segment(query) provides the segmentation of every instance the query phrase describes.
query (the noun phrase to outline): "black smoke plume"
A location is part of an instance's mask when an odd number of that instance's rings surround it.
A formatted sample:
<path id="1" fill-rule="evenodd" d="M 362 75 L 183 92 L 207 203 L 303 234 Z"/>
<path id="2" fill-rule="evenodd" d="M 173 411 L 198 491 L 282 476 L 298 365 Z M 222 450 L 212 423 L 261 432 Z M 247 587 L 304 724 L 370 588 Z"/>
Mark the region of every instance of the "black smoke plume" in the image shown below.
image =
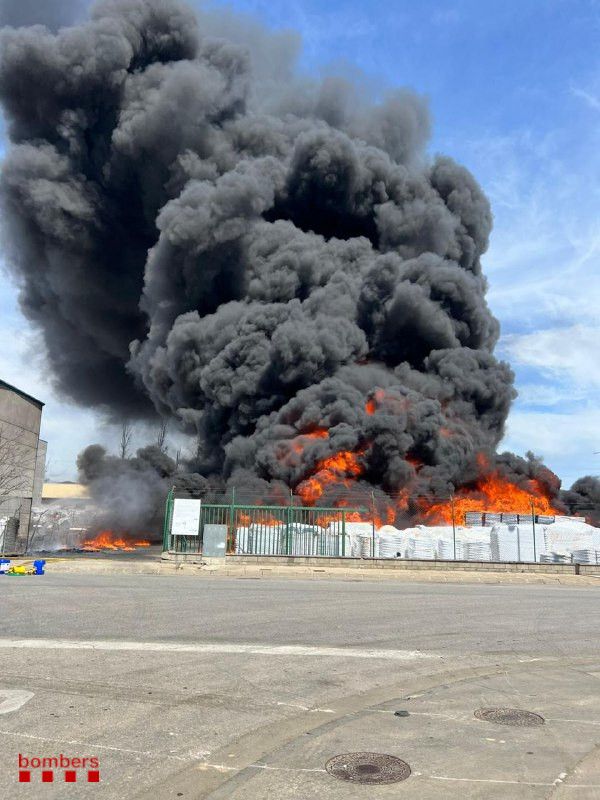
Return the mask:
<path id="1" fill-rule="evenodd" d="M 585 516 L 591 524 L 600 527 L 600 478 L 593 476 L 585 476 L 575 481 L 570 490 L 562 492 L 561 498 L 571 514 L 578 516 Z"/>
<path id="2" fill-rule="evenodd" d="M 146 535 L 155 536 L 160 529 L 164 510 L 164 498 L 173 481 L 176 468 L 175 462 L 155 445 L 139 449 L 134 458 L 119 458 L 107 454 L 106 450 L 98 445 L 91 445 L 81 452 L 76 461 L 81 482 L 89 486 L 92 501 L 99 510 L 94 516 L 92 534 L 105 529 L 125 534 Z"/>
<path id="3" fill-rule="evenodd" d="M 104 0 L 93 7 L 90 22 L 54 33 L 41 27 L 3 30 L 0 46 L 0 92 L 11 140 L 1 179 L 6 248 L 25 314 L 42 331 L 56 385 L 69 398 L 121 418 L 161 416 L 175 419 L 200 442 L 192 470 L 230 485 L 253 485 L 263 493 L 274 487 L 297 487 L 328 457 L 344 449 L 355 452 L 360 463 L 359 487 L 395 494 L 410 485 L 412 493 L 442 495 L 476 478 L 480 453 L 493 462 L 514 393 L 512 370 L 493 355 L 500 328 L 487 306 L 480 260 L 487 247 L 492 221 L 489 203 L 471 173 L 450 158 L 425 154 L 430 125 L 426 101 L 403 89 L 372 103 L 347 81 L 332 77 L 316 83 L 294 77 L 295 39 L 252 29 L 246 36 L 232 16 L 200 15 L 174 0 Z M 518 479 L 533 469 L 525 461 L 507 457 L 495 463 Z M 324 429 L 328 436 L 298 438 Z"/>

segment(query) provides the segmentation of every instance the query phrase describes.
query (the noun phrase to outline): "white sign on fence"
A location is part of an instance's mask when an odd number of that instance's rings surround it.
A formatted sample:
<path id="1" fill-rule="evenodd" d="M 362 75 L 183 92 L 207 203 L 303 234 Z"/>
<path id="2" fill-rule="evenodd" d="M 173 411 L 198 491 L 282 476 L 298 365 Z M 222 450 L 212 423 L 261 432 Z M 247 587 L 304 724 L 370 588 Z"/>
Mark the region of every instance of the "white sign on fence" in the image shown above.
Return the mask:
<path id="1" fill-rule="evenodd" d="M 201 500 L 197 499 L 175 499 L 174 504 L 171 528 L 171 535 L 176 536 L 198 536 L 199 534 L 201 507 Z"/>

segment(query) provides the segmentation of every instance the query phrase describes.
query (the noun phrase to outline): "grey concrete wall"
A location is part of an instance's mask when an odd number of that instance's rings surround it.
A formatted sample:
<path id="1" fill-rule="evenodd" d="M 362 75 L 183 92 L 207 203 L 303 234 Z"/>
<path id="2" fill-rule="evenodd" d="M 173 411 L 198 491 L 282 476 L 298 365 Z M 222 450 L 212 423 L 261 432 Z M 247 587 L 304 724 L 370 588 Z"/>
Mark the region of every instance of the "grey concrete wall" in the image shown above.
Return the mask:
<path id="1" fill-rule="evenodd" d="M 32 502 L 33 506 L 40 506 L 42 503 L 42 492 L 45 478 L 45 474 L 47 451 L 47 442 L 40 439 L 38 442 L 34 477 Z"/>
<path id="2" fill-rule="evenodd" d="M 40 404 L 0 384 L 0 516 L 17 516 L 20 520 L 17 551 L 23 550 L 26 545 L 30 521 L 32 501 L 36 484 L 36 468 L 38 464 L 38 455 L 45 460 L 45 452 L 40 454 L 38 445 L 41 422 L 42 408 Z M 41 487 L 43 483 L 43 470 L 39 482 L 39 492 L 41 500 Z"/>
<path id="3" fill-rule="evenodd" d="M 510 573 L 568 574 L 600 574 L 600 566 L 586 565 L 509 562 L 451 561 L 431 560 L 350 558 L 321 557 L 246 555 L 228 555 L 226 558 L 228 563 L 240 565 L 267 566 L 307 566 L 345 569 L 399 571 L 406 570 L 441 570 L 484 571 Z M 163 553 L 163 558 L 171 558 L 179 562 L 198 562 L 203 560 L 202 554 Z"/>

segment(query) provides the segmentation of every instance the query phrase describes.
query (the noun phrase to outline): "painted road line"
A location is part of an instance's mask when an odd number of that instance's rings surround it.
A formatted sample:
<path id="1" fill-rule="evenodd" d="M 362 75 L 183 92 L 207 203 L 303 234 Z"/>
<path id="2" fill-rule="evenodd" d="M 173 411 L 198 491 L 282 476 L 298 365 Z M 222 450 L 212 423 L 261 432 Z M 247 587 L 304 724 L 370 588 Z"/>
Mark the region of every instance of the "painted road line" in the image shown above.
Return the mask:
<path id="1" fill-rule="evenodd" d="M 65 650 L 83 650 L 117 652 L 121 651 L 207 654 L 262 655 L 270 656 L 374 659 L 398 661 L 410 661 L 419 659 L 440 658 L 436 654 L 407 650 L 390 650 L 294 645 L 284 645 L 280 646 L 253 644 L 223 643 L 194 643 L 148 642 L 109 640 L 25 639 L 0 638 L 0 649 Z"/>
<path id="2" fill-rule="evenodd" d="M 0 715 L 11 713 L 19 709 L 33 697 L 35 693 L 25 690 L 0 689 Z"/>

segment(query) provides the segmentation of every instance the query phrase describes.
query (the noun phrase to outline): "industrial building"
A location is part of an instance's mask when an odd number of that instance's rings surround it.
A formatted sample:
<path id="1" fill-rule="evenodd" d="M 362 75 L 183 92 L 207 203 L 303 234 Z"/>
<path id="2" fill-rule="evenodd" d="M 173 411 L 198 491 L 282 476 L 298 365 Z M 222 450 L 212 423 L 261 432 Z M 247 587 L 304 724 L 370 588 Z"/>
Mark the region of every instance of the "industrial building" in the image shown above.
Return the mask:
<path id="1" fill-rule="evenodd" d="M 0 552 L 5 554 L 25 552 L 30 534 L 31 512 L 32 506 L 39 504 L 41 500 L 45 468 L 47 443 L 39 438 L 42 414 L 44 403 L 0 379 Z"/>

